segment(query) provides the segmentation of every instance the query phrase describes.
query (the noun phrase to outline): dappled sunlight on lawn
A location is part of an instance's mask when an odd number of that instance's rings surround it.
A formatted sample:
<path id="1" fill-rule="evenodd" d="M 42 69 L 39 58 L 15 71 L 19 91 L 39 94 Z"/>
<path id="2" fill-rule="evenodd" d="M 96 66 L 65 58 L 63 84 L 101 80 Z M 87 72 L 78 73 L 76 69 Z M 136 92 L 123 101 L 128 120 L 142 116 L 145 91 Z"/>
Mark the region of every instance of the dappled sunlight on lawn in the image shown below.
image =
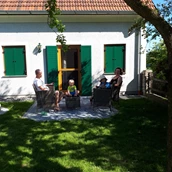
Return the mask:
<path id="1" fill-rule="evenodd" d="M 30 172 L 35 171 L 41 171 L 45 172 L 49 171 L 54 172 L 63 172 L 67 171 L 80 172 L 88 172 L 92 171 L 101 172 L 107 171 L 122 172 L 132 171 L 133 172 L 139 172 L 143 171 L 150 172 L 154 171 L 158 172 L 162 172 L 165 170 L 166 162 L 166 143 L 167 107 L 159 106 L 148 101 L 148 100 L 141 99 L 139 100 L 125 100 L 121 101 L 120 106 L 116 106 L 119 110 L 118 114 L 109 118 L 101 119 L 78 119 L 59 121 L 37 122 L 30 120 L 20 118 L 26 110 L 30 107 L 32 103 L 26 102 L 15 103 L 13 107 L 4 115 L 0 116 L 0 166 L 3 171 L 26 171 Z M 11 104 L 3 104 L 7 106 L 11 106 Z"/>

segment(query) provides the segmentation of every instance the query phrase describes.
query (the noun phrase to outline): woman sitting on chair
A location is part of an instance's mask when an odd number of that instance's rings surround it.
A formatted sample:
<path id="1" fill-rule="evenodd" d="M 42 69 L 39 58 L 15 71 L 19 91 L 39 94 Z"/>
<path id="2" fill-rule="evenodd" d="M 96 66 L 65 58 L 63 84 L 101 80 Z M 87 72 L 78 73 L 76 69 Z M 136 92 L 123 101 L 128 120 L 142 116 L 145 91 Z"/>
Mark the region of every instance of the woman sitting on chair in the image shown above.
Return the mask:
<path id="1" fill-rule="evenodd" d="M 117 67 L 114 72 L 115 75 L 110 82 L 112 89 L 112 98 L 114 101 L 118 101 L 119 99 L 119 94 L 120 88 L 122 84 L 122 76 L 121 78 L 122 73 L 123 73 L 121 68 Z"/>

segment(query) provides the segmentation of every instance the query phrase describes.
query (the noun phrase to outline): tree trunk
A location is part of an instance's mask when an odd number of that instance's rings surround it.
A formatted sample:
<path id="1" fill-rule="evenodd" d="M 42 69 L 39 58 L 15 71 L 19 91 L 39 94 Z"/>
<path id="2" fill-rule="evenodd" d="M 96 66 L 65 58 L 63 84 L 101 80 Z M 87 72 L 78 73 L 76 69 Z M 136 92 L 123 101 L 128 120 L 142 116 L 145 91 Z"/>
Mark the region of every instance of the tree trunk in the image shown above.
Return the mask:
<path id="1" fill-rule="evenodd" d="M 168 138 L 167 143 L 168 159 L 167 158 L 168 163 L 167 166 L 167 170 L 168 172 L 172 172 L 172 32 L 170 38 L 169 36 L 169 41 L 166 42 L 167 49 L 168 53 L 168 61 L 169 67 L 168 84 L 168 129 L 167 134 Z"/>
<path id="2" fill-rule="evenodd" d="M 171 79 L 168 79 L 169 88 L 168 93 L 168 129 L 167 134 L 168 138 L 167 145 L 168 157 L 167 161 L 168 161 L 167 167 L 168 171 L 167 169 L 168 172 L 172 172 L 172 77 L 169 78 Z M 172 66 L 170 70 L 169 68 L 169 73 L 171 77 L 172 75 Z"/>
<path id="3" fill-rule="evenodd" d="M 151 0 L 124 0 L 135 12 L 155 26 L 155 27 L 161 35 L 164 41 L 167 48 L 168 58 L 168 67 L 169 72 L 168 79 L 168 126 L 167 137 L 168 135 L 167 142 L 167 148 L 168 154 L 167 161 L 167 172 L 172 172 L 172 28 L 169 23 L 164 20 L 159 14 L 159 13 L 156 8 L 151 5 Z"/>

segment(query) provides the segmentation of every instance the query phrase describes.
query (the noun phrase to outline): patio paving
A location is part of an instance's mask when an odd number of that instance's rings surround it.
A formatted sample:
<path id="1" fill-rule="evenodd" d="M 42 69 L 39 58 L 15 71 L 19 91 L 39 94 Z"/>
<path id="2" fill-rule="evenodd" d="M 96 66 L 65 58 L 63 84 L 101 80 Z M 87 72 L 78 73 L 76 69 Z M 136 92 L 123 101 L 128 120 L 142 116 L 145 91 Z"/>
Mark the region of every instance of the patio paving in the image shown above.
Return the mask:
<path id="1" fill-rule="evenodd" d="M 107 118 L 118 113 L 118 112 L 116 109 L 112 108 L 111 112 L 109 107 L 97 107 L 93 108 L 90 103 L 89 98 L 90 97 L 81 97 L 80 100 L 81 107 L 74 109 L 67 109 L 65 103 L 65 99 L 64 99 L 60 102 L 60 106 L 61 110 L 59 111 L 53 111 L 47 112 L 39 110 L 37 113 L 36 108 L 36 102 L 32 105 L 30 109 L 24 114 L 23 118 L 27 118 L 36 121 L 46 121 L 55 120 L 59 121 L 60 120 L 73 119 L 77 119 L 96 118 Z"/>
<path id="2" fill-rule="evenodd" d="M 9 112 L 9 109 L 2 107 L 0 109 L 0 115 L 1 115 L 7 112 L 8 110 Z"/>

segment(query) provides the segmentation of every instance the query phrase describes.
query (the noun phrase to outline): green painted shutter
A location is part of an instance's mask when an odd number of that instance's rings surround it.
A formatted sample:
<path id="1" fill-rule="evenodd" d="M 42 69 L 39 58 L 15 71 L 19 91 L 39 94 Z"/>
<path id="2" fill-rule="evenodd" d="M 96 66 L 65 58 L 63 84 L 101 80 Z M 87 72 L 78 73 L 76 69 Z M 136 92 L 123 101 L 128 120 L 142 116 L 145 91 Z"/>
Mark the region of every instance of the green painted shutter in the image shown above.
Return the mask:
<path id="1" fill-rule="evenodd" d="M 8 75 L 15 75 L 14 64 L 14 54 L 13 56 L 14 52 L 13 54 L 13 48 L 9 47 L 5 47 L 4 50 L 4 54 L 5 68 L 5 74 Z"/>
<path id="2" fill-rule="evenodd" d="M 92 82 L 91 65 L 91 46 L 81 46 L 81 80 L 82 92 L 82 96 L 90 96 L 92 93 Z"/>
<path id="3" fill-rule="evenodd" d="M 119 67 L 123 69 L 124 67 L 124 55 L 125 57 L 124 52 L 124 45 L 113 45 L 111 46 L 106 46 L 105 51 L 105 73 L 113 73 L 116 68 Z"/>
<path id="4" fill-rule="evenodd" d="M 14 51 L 14 61 L 15 61 L 14 65 L 15 71 L 15 75 L 23 75 L 27 74 L 25 72 L 25 56 L 24 47 L 17 47 L 13 49 Z"/>
<path id="5" fill-rule="evenodd" d="M 122 45 L 118 45 L 120 46 L 114 46 L 114 53 L 115 61 L 115 65 L 114 69 L 116 69 L 118 67 L 122 68 L 123 70 L 124 66 L 123 67 L 124 59 L 124 46 Z"/>
<path id="6" fill-rule="evenodd" d="M 110 73 L 114 72 L 114 67 L 115 69 L 114 62 L 114 46 L 106 46 L 105 53 L 106 53 L 105 62 L 105 73 Z"/>
<path id="7" fill-rule="evenodd" d="M 51 83 L 53 82 L 55 86 L 56 89 L 58 89 L 58 69 L 57 54 L 57 47 L 55 46 L 46 46 L 46 50 L 47 64 L 47 83 Z"/>
<path id="8" fill-rule="evenodd" d="M 25 58 L 24 47 L 5 47 L 4 49 L 5 53 L 4 51 L 5 63 L 5 70 L 6 75 L 23 75 L 27 74 L 24 72 L 26 72 L 25 65 Z"/>

